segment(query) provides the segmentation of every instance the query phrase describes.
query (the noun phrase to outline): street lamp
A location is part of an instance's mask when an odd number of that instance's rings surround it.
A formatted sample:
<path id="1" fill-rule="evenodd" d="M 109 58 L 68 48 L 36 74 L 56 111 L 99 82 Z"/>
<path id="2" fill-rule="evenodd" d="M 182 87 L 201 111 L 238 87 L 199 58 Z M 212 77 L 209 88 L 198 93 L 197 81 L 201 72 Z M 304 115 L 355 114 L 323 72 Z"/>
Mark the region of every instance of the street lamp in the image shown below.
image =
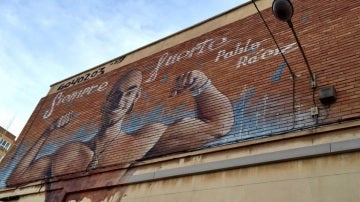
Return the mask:
<path id="1" fill-rule="evenodd" d="M 282 21 L 288 22 L 290 21 L 291 23 L 291 19 L 293 15 L 294 10 L 292 5 L 290 1 L 288 0 L 274 0 L 274 1 L 272 5 L 272 10 L 275 17 Z"/>
<path id="2" fill-rule="evenodd" d="M 316 80 L 315 78 L 315 74 L 311 71 L 310 66 L 306 57 L 303 49 L 298 38 L 293 26 L 291 19 L 293 15 L 294 11 L 292 3 L 288 0 L 274 0 L 272 6 L 272 11 L 276 18 L 282 21 L 283 21 L 287 22 L 292 31 L 293 34 L 306 64 L 311 80 L 311 85 L 314 90 L 317 86 Z"/>

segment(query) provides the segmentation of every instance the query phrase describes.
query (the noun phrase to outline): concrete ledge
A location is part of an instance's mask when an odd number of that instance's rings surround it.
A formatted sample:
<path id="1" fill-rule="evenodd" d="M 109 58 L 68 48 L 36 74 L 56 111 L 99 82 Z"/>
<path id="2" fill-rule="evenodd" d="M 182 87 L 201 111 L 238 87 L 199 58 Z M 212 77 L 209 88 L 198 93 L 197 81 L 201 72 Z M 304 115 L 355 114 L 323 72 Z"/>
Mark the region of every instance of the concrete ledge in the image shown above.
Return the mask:
<path id="1" fill-rule="evenodd" d="M 238 168 L 270 163 L 297 159 L 308 158 L 316 156 L 321 156 L 339 153 L 351 152 L 352 151 L 360 150 L 360 139 L 355 139 L 353 140 L 324 144 L 305 147 L 262 154 L 238 158 L 225 160 L 197 165 L 171 169 L 136 175 L 130 176 L 125 184 L 141 183 L 143 182 L 157 180 L 188 175 L 201 174 L 201 173 L 212 172 L 222 170 Z"/>
<path id="2" fill-rule="evenodd" d="M 285 134 L 277 135 L 269 137 L 252 140 L 242 142 L 218 147 L 210 148 L 205 149 L 186 153 L 176 154 L 158 158 L 145 160 L 136 163 L 136 166 L 147 165 L 166 161 L 185 157 L 201 155 L 213 153 L 221 151 L 230 150 L 237 148 L 253 145 L 279 141 L 296 138 L 326 133 L 333 132 L 346 129 L 357 128 L 360 126 L 360 120 L 355 121 L 347 122 L 339 124 L 327 125 L 322 127 L 300 131 L 293 132 Z"/>
<path id="3" fill-rule="evenodd" d="M 358 150 L 360 147 L 360 139 L 353 139 L 355 140 L 351 140 L 340 142 L 330 144 L 331 146 L 331 152 L 335 153 L 336 152 L 341 152 L 345 151 Z"/>

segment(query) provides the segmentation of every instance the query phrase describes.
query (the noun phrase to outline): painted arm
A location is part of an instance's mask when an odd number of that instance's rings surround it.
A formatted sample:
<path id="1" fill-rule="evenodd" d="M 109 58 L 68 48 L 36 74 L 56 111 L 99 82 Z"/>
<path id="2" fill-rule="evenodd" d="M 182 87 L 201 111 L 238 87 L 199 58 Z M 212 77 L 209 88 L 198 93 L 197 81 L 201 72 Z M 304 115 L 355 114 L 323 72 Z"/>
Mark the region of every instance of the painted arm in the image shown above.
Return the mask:
<path id="1" fill-rule="evenodd" d="M 185 118 L 168 126 L 154 147 L 150 151 L 147 156 L 156 156 L 168 153 L 172 153 L 194 149 L 199 147 L 209 142 L 225 135 L 229 132 L 234 122 L 233 112 L 230 100 L 213 86 L 211 82 L 203 72 L 195 70 L 194 71 L 188 72 L 176 78 L 171 90 L 170 97 L 172 97 L 182 93 L 187 90 L 189 90 L 193 96 L 196 106 L 196 118 Z"/>
<path id="2" fill-rule="evenodd" d="M 36 142 L 24 156 L 19 162 L 19 163 L 12 172 L 7 181 L 7 186 L 11 187 L 12 186 L 16 186 L 48 177 L 48 171 L 50 170 L 51 160 L 51 156 L 45 156 L 38 159 L 35 159 L 39 151 L 47 139 L 54 130 L 61 127 L 66 126 L 68 122 L 59 123 L 57 118 L 56 120 L 52 122 L 48 128 L 44 131 L 40 137 Z"/>

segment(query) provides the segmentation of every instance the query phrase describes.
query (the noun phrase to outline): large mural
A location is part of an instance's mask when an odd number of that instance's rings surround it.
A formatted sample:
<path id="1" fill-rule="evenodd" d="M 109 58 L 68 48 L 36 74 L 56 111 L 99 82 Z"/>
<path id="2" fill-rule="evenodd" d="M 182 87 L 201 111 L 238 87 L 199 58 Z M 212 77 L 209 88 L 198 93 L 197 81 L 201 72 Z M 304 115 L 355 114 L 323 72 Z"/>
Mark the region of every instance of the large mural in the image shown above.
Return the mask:
<path id="1" fill-rule="evenodd" d="M 0 186 L 5 187 L 15 187 L 42 180 L 51 188 L 51 180 L 64 176 L 117 166 L 128 169 L 119 176 L 131 175 L 130 171 L 133 163 L 138 161 L 236 143 L 280 134 L 315 124 L 314 120 L 304 119 L 310 113 L 308 109 L 312 105 L 313 97 L 303 96 L 313 93 L 306 77 L 297 78 L 299 92 L 294 96 L 295 85 L 280 54 L 282 53 L 291 58 L 299 57 L 296 43 L 292 40 L 281 40 L 278 49 L 257 16 L 251 16 L 243 20 L 238 21 L 149 56 L 122 67 L 122 58 L 116 64 L 119 68 L 109 71 L 106 64 L 85 74 L 61 83 L 55 92 L 41 99 L 20 138 L 17 148 L 10 153 L 6 163 L 1 167 Z M 47 192 L 48 201 L 60 196 Z"/>

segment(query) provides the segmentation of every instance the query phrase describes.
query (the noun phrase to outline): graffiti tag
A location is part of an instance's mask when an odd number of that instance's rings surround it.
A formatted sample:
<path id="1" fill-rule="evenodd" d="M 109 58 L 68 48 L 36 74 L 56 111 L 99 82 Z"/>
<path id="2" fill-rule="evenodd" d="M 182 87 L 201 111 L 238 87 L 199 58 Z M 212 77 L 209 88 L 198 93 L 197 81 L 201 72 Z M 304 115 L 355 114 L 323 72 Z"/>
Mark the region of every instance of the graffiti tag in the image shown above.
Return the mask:
<path id="1" fill-rule="evenodd" d="M 71 81 L 65 82 L 60 85 L 57 90 L 61 90 L 80 83 L 87 80 L 95 77 L 99 75 L 101 75 L 105 73 L 105 66 L 101 67 L 99 67 L 99 68 L 91 72 L 89 72 L 76 78 L 75 78 Z"/>

